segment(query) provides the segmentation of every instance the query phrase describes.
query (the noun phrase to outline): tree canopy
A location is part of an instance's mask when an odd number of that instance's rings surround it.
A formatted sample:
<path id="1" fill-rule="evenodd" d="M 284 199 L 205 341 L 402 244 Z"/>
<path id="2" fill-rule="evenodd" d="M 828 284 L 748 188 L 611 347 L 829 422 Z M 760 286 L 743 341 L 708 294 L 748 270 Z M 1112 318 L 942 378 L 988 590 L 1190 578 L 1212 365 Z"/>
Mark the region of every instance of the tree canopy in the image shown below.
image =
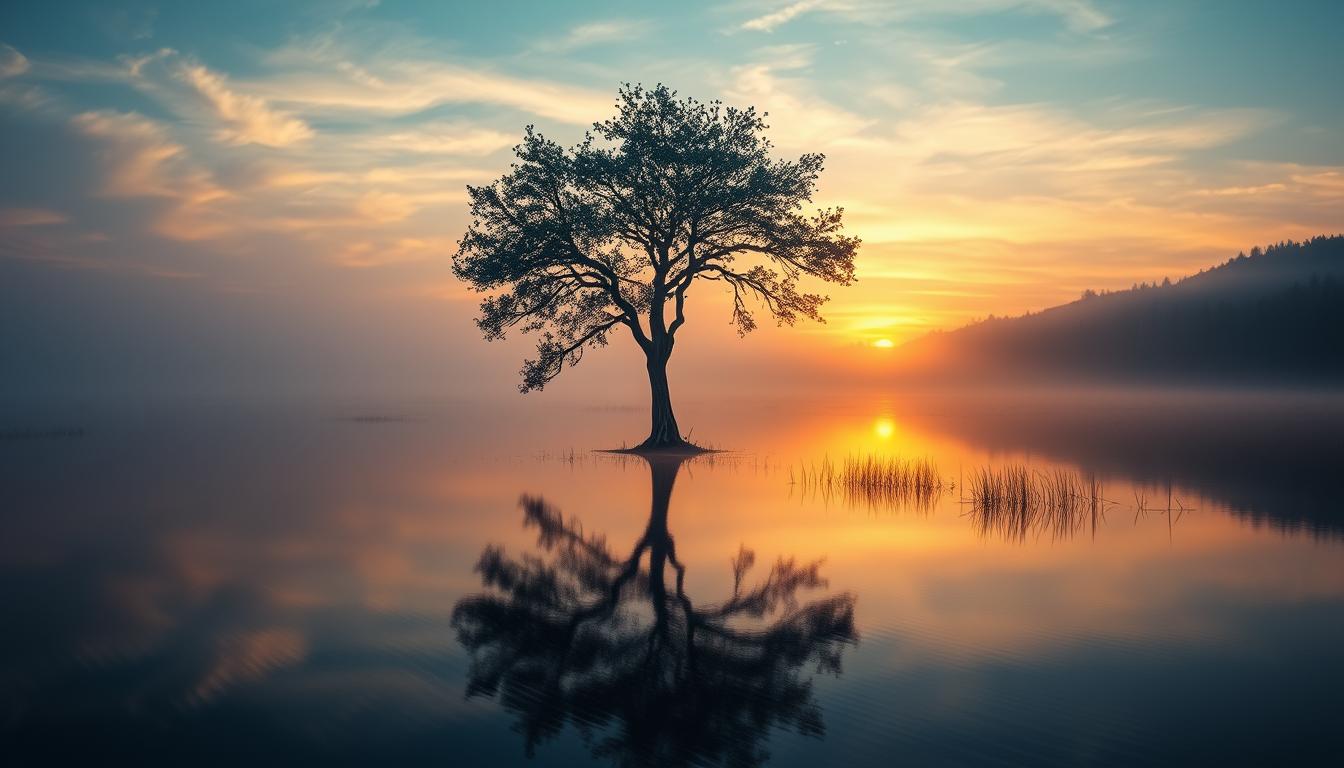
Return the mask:
<path id="1" fill-rule="evenodd" d="M 627 85 L 619 91 L 616 117 L 593 125 L 579 144 L 565 148 L 528 126 L 510 171 L 492 184 L 468 187 L 472 220 L 453 262 L 454 273 L 474 289 L 486 293 L 477 323 L 487 340 L 503 338 L 511 328 L 540 334 L 536 356 L 524 362 L 521 391 L 541 389 L 566 367 L 578 364 L 586 348 L 605 345 L 613 331 L 625 328 L 648 358 L 657 401 L 656 367 L 662 370 L 684 323 L 687 292 L 697 280 L 719 281 L 732 296 L 731 322 L 743 336 L 757 327 L 757 314 L 763 310 L 781 324 L 792 324 L 800 317 L 818 320 L 825 296 L 803 291 L 798 280 L 806 275 L 842 285 L 852 282 L 859 239 L 842 234 L 842 209 L 803 210 L 813 197 L 824 157 L 808 153 L 793 161 L 772 159 L 763 116 L 754 111 L 684 98 L 661 84 L 651 89 Z"/>

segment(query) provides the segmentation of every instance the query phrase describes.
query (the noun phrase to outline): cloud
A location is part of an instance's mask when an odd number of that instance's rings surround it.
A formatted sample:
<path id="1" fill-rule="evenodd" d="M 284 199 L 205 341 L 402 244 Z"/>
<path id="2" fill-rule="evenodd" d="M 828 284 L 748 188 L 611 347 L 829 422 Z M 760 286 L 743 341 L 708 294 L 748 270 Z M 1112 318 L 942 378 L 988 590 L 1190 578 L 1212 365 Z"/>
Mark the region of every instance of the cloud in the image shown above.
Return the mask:
<path id="1" fill-rule="evenodd" d="M 173 117 L 152 119 L 140 113 L 79 109 L 64 99 L 43 98 L 39 117 L 70 126 L 77 135 L 94 143 L 93 176 L 76 180 L 91 196 L 112 199 L 146 199 L 154 203 L 122 210 L 150 216 L 146 221 L 127 220 L 147 233 L 179 240 L 214 240 L 217 248 L 231 252 L 255 250 L 260 242 L 303 241 L 305 250 L 334 255 L 346 243 L 388 226 L 411 238 L 442 235 L 445 226 L 458 226 L 463 219 L 464 183 L 489 180 L 500 170 L 464 166 L 462 159 L 499 153 L 516 143 L 518 136 L 466 118 L 391 120 L 389 114 L 352 115 L 334 132 L 314 132 L 303 117 L 177 51 L 167 48 L 110 62 L 76 59 L 35 63 L 47 83 L 86 83 L 133 88 L 161 105 Z M 326 59 L 315 67 L 338 79 L 352 78 L 370 89 L 396 89 L 398 75 L 376 56 L 365 61 L 380 71 L 339 66 Z M 38 86 L 0 83 L 0 98 L 19 105 L 33 101 L 20 91 Z M 263 153 L 234 151 L 214 146 L 221 139 L 229 145 L 260 145 L 283 150 Z M 410 224 L 406 220 L 428 207 L 442 213 Z"/>
<path id="2" fill-rule="evenodd" d="M 253 81 L 249 90 L 271 101 L 308 113 L 337 113 L 343 115 L 380 116 L 411 115 L 448 104 L 481 104 L 505 107 L 575 125 L 585 125 L 612 111 L 611 93 L 540 79 L 514 76 L 425 57 L 387 57 L 374 53 L 349 51 L 329 39 L 306 45 L 294 45 L 271 54 L 270 62 L 285 73 Z"/>
<path id="3" fill-rule="evenodd" d="M 1344 197 L 1344 170 L 1336 168 L 1325 170 L 1318 170 L 1306 173 L 1295 173 L 1291 175 L 1291 180 L 1308 188 L 1312 194 L 1325 197 L 1336 198 Z"/>
<path id="4" fill-rule="evenodd" d="M 1266 113 L 1252 110 L 1153 110 L 1143 107 L 1115 108 L 1107 117 L 1109 125 L 1089 123 L 1060 108 L 1044 104 L 987 105 L 968 102 L 949 102 L 925 108 L 897 124 L 888 146 L 896 153 L 918 161 L 974 160 L 977 174 L 1008 166 L 1028 165 L 1065 171 L 1112 170 L 1139 168 L 1167 162 L 1181 153 L 1218 146 L 1250 134 L 1266 126 L 1271 119 Z"/>
<path id="5" fill-rule="evenodd" d="M 264 99 L 238 92 L 230 88 L 225 78 L 199 64 L 182 64 L 177 75 L 203 98 L 219 121 L 224 124 L 218 135 L 228 143 L 237 144 L 253 143 L 273 147 L 283 147 L 312 138 L 313 130 L 304 121 L 286 113 L 271 108 Z"/>
<path id="6" fill-rule="evenodd" d="M 63 223 L 69 219 L 65 214 L 51 210 L 39 208 L 9 208 L 0 210 L 0 228 L 42 226 Z"/>
<path id="7" fill-rule="evenodd" d="M 116 66 L 84 61 L 46 63 L 43 68 L 49 76 L 76 81 L 124 83 L 152 97 L 167 109 L 190 123 L 213 126 L 213 139 L 232 145 L 253 144 L 270 147 L 286 147 L 304 142 L 316 134 L 302 118 L 271 106 L 265 99 L 231 85 L 228 77 L 171 48 L 163 48 L 151 53 L 119 57 Z"/>
<path id="8" fill-rule="evenodd" d="M 769 32 L 782 25 L 802 15 L 823 5 L 823 0 L 798 0 L 775 11 L 750 19 L 741 25 L 742 29 L 756 31 Z"/>
<path id="9" fill-rule="evenodd" d="M 518 144 L 519 135 L 459 122 L 424 123 L 412 129 L 371 136 L 354 141 L 357 146 L 367 151 L 446 155 L 486 155 Z"/>
<path id="10" fill-rule="evenodd" d="M 107 111 L 91 111 L 78 114 L 70 120 L 76 131 L 102 145 L 98 155 L 102 165 L 102 177 L 95 191 L 99 195 L 112 198 L 153 198 L 168 202 L 153 223 L 154 232 L 171 239 L 196 240 L 216 237 L 237 226 L 215 215 L 209 205 L 233 196 L 228 190 L 216 183 L 211 174 L 188 159 L 185 148 L 170 138 L 163 126 L 138 114 Z"/>
<path id="11" fill-rule="evenodd" d="M 943 99 L 954 98 L 982 97 L 999 89 L 1003 85 L 1000 81 L 986 76 L 979 70 L 985 65 L 993 63 L 992 59 L 998 51 L 996 46 L 982 43 L 936 45 L 918 44 L 908 47 L 912 58 L 917 62 L 922 73 L 921 80 L 922 90 L 932 97 Z"/>
<path id="12" fill-rule="evenodd" d="M 0 79 L 3 79 L 20 75 L 30 70 L 30 62 L 24 55 L 14 48 L 6 44 L 0 44 Z"/>
<path id="13" fill-rule="evenodd" d="M 381 224 L 397 222 L 406 219 L 417 211 L 419 207 L 416 203 L 405 195 L 379 190 L 370 190 L 361 197 L 356 205 L 356 211 L 362 216 L 370 220 Z"/>
<path id="14" fill-rule="evenodd" d="M 449 237 L 399 237 L 383 242 L 365 239 L 351 242 L 340 249 L 337 262 L 344 266 L 355 268 L 368 268 L 424 261 L 431 259 L 445 259 L 457 250 L 456 239 Z M 432 293 L 434 298 L 455 298 L 468 292 L 461 284 L 455 281 L 452 286 L 437 285 Z"/>
<path id="15" fill-rule="evenodd" d="M 761 61 L 734 68 L 725 96 L 728 100 L 751 104 L 768 113 L 771 139 L 783 148 L 803 148 L 813 151 L 860 135 L 877 120 L 845 110 L 816 95 L 808 78 L 792 74 L 805 69 L 811 62 L 812 49 L 808 46 L 778 46 L 757 51 Z"/>
<path id="16" fill-rule="evenodd" d="M 213 182 L 208 173 L 187 163 L 183 146 L 171 140 L 161 125 L 135 113 L 121 113 L 110 111 L 91 111 L 78 114 L 72 120 L 73 125 L 80 133 L 103 142 L 104 150 L 100 154 L 105 163 L 105 172 L 100 193 L 110 197 L 167 197 L 191 204 L 200 204 L 226 196 L 227 192 Z"/>
<path id="17" fill-rule="evenodd" d="M 51 110 L 58 102 L 49 91 L 37 86 L 18 83 L 6 83 L 0 82 L 0 105 L 8 105 L 22 111 L 38 114 Z"/>
<path id="18" fill-rule="evenodd" d="M 264 167 L 256 180 L 257 186 L 275 188 L 312 188 L 330 186 L 366 187 L 373 185 L 412 188 L 439 188 L 445 185 L 460 187 L 468 183 L 482 183 L 498 175 L 498 170 L 492 170 L 417 163 L 409 166 L 379 167 L 356 171 L 320 170 L 303 166 L 283 165 Z"/>
<path id="19" fill-rule="evenodd" d="M 1262 195 L 1268 193 L 1284 191 L 1288 187 L 1280 182 L 1259 185 L 1222 187 L 1195 190 L 1194 194 L 1206 196 L 1214 196 L 1218 197 Z"/>
<path id="20" fill-rule="evenodd" d="M 1167 204 L 1193 210 L 1229 215 L 1263 229 L 1271 230 L 1289 222 L 1303 235 L 1340 231 L 1340 207 L 1344 200 L 1344 169 L 1339 166 L 1311 166 L 1289 163 L 1245 162 L 1214 169 L 1192 177 L 1180 196 L 1173 196 Z M 1264 241 L 1266 236 L 1260 235 L 1255 240 Z"/>
<path id="21" fill-rule="evenodd" d="M 1234 176 L 1214 182 L 1206 153 L 1256 133 L 1275 123 L 1277 116 L 1260 110 L 1158 109 L 1149 104 L 1094 105 L 1087 115 L 1047 103 L 997 104 L 955 101 L 907 107 L 905 116 L 890 124 L 879 123 L 840 135 L 827 146 L 829 170 L 825 182 L 829 188 L 844 190 L 847 198 L 888 201 L 887 205 L 897 209 L 907 197 L 923 201 L 939 195 L 955 195 L 992 202 L 1029 196 L 1063 201 L 1104 201 L 1128 199 L 1155 204 L 1187 205 L 1191 190 L 1213 186 L 1249 186 L 1250 180 Z M 943 225 L 973 229 L 981 223 L 976 216 L 903 223 L 931 236 Z M 870 174 L 874 165 L 887 169 L 878 181 Z"/>
<path id="22" fill-rule="evenodd" d="M 1028 7 L 1035 7 L 1045 11 L 1053 12 L 1063 18 L 1068 26 L 1076 31 L 1095 31 L 1113 25 L 1113 19 L 1099 9 L 1089 0 L 1033 0 L 1035 1 L 1023 4 Z"/>
<path id="23" fill-rule="evenodd" d="M 951 4 L 943 0 L 906 0 L 898 4 L 881 0 L 797 0 L 774 11 L 746 20 L 740 28 L 747 31 L 770 32 L 808 13 L 824 12 L 855 23 L 868 24 L 897 22 L 922 16 L 971 16 L 1013 12 L 1054 15 L 1072 31 L 1085 33 L 1097 31 L 1111 25 L 1114 21 L 1090 0 L 964 0 Z"/>
<path id="24" fill-rule="evenodd" d="M 571 28 L 562 38 L 543 42 L 535 48 L 539 51 L 553 53 L 567 52 L 600 44 L 615 42 L 628 42 L 643 37 L 652 26 L 650 22 L 641 20 L 607 20 L 578 25 Z"/>

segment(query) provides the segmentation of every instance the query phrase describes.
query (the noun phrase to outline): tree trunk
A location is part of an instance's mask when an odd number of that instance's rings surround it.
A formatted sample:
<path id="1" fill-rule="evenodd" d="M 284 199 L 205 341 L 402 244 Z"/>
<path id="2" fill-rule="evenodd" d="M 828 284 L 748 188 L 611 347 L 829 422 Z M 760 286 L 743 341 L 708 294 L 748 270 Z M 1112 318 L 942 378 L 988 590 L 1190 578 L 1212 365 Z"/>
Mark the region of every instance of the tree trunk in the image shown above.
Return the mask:
<path id="1" fill-rule="evenodd" d="M 651 462 L 651 468 L 654 478 L 654 491 L 651 514 L 645 538 L 649 543 L 649 593 L 655 620 L 655 633 L 666 636 L 669 624 L 669 616 L 665 573 L 671 539 L 667 524 L 668 503 L 671 495 L 671 478 L 665 478 L 666 489 L 660 499 L 659 482 L 660 467 Z M 660 459 L 657 464 L 666 464 L 671 462 Z"/>
<path id="2" fill-rule="evenodd" d="M 648 356 L 646 367 L 648 371 L 651 390 L 651 432 L 640 448 L 653 449 L 685 446 L 686 444 L 681 435 L 673 412 L 666 370 L 667 356 L 655 353 Z"/>
<path id="3" fill-rule="evenodd" d="M 673 488 L 683 457 L 655 457 L 648 459 L 651 475 L 651 506 L 649 522 L 644 537 L 649 546 L 649 584 L 650 596 L 655 618 L 655 630 L 662 635 L 666 635 L 669 628 L 669 606 L 666 579 L 666 567 L 670 559 L 677 569 L 673 541 L 668 524 L 668 515 Z M 677 595 L 681 594 L 681 579 L 678 575 L 676 582 Z"/>

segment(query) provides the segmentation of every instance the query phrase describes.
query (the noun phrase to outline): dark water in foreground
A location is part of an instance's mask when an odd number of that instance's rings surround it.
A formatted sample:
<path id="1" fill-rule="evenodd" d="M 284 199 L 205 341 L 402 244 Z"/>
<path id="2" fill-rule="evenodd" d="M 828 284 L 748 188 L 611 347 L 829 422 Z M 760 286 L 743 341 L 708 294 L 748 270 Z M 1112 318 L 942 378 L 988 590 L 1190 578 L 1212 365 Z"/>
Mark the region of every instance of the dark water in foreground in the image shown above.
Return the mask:
<path id="1" fill-rule="evenodd" d="M 0 737 L 6 765 L 299 763 L 481 765 L 574 764 L 965 765 L 1344 764 L 1344 504 L 1344 399 L 1213 395 L 1055 396 L 1005 397 L 854 396 L 828 402 L 684 403 L 681 421 L 700 438 L 735 449 L 680 464 L 588 453 L 639 435 L 642 411 L 472 404 L 346 409 L 201 408 L 16 425 L 0 438 L 0 611 Z M 931 468 L 934 486 L 880 488 L 837 482 L 846 458 L 862 455 Z M 983 477 L 1021 466 L 1036 495 L 1025 504 L 983 502 Z"/>

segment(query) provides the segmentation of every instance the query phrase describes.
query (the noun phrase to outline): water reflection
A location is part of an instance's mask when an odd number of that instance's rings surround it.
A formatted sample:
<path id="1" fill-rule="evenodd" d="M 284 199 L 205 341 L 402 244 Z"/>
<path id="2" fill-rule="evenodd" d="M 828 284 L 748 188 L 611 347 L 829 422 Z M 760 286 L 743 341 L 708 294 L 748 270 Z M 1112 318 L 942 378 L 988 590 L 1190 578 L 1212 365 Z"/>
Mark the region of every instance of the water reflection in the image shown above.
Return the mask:
<path id="1" fill-rule="evenodd" d="M 844 649 L 857 641 L 853 594 L 826 595 L 800 605 L 798 593 L 826 587 L 819 563 L 780 558 L 761 582 L 747 586 L 755 555 L 743 546 L 732 560 L 733 591 L 724 602 L 699 604 L 686 591 L 686 568 L 678 558 L 668 522 L 669 503 L 682 458 L 649 459 L 652 502 L 646 529 L 625 559 L 615 556 L 602 535 L 586 533 L 577 519 L 567 517 L 540 498 L 523 497 L 524 525 L 538 531 L 537 552 L 511 559 L 500 546 L 487 546 L 476 567 L 487 591 L 461 599 L 453 614 L 453 626 L 472 659 L 467 696 L 495 696 L 516 719 L 528 754 L 571 724 L 583 735 L 594 756 L 624 765 L 761 764 L 769 757 L 763 742 L 773 728 L 791 728 L 808 735 L 823 736 L 824 725 L 807 672 L 839 673 Z"/>
<path id="2" fill-rule="evenodd" d="M 936 465 L 928 458 L 910 459 L 870 454 L 862 457 L 848 456 L 841 462 L 834 462 L 827 456 L 819 463 L 804 464 L 788 471 L 791 491 L 795 489 L 802 498 L 816 498 L 828 503 L 835 498 L 852 507 L 865 507 L 870 510 L 912 510 L 923 513 L 932 511 L 939 498 L 955 489 L 955 485 L 949 483 L 942 478 Z"/>
<path id="3" fill-rule="evenodd" d="M 709 415 L 743 452 L 661 471 L 636 458 L 621 467 L 580 449 L 628 434 L 628 414 L 468 407 L 406 421 L 338 421 L 325 414 L 178 414 L 129 425 L 91 423 L 81 438 L 0 441 L 0 614 L 0 739 L 10 764 L 589 765 L 591 748 L 606 762 L 760 762 L 768 745 L 771 765 L 885 765 L 893 754 L 914 765 L 1338 764 L 1344 633 L 1344 541 L 1270 530 L 1227 515 L 1220 499 L 1239 499 L 1259 514 L 1329 520 L 1328 495 L 1340 461 L 1340 419 L 1272 404 L 1156 405 L 1152 418 L 1122 402 L 877 402 L 856 399 L 839 405 L 726 407 Z M 921 492 L 924 459 L 957 488 L 938 492 L 927 514 L 915 507 L 846 510 L 844 491 L 814 498 L 789 485 L 789 471 L 831 455 L 842 478 L 846 459 L 881 452 L 886 464 L 854 466 L 854 483 Z M 1034 496 L 990 495 L 1016 504 L 971 508 L 973 471 L 1028 465 L 1035 484 L 1071 472 Z M 747 608 L 778 552 L 796 554 L 797 603 Z M 552 641 L 576 613 L 603 600 L 641 546 L 633 573 L 605 611 L 580 621 L 566 656 Z M 517 565 L 509 590 L 471 574 L 486 541 L 503 543 L 497 563 Z M 811 581 L 806 563 L 825 554 L 831 585 L 863 595 L 863 612 Z M 762 555 L 735 588 L 731 557 L 743 540 Z M 526 529 L 511 511 L 523 486 L 547 499 L 525 507 Z M 889 413 L 894 435 L 879 444 L 873 424 Z M 1089 479 L 1108 503 L 1093 521 Z M 843 677 L 816 676 L 842 654 Z M 479 633 L 474 649 L 455 640 L 461 629 Z M 795 735 L 821 721 L 825 740 Z M 538 747 L 532 762 L 516 729 Z M 864 643 L 848 648 L 859 620 Z"/>
<path id="4" fill-rule="evenodd" d="M 1179 486 L 1194 490 L 1250 521 L 1288 530 L 1305 529 L 1317 535 L 1344 536 L 1344 508 L 1337 503 L 1336 481 L 1344 454 L 1344 402 L 1337 397 L 1276 397 L 1234 393 L 1082 393 L 911 399 L 902 410 L 902 417 L 924 429 L 954 437 L 989 452 L 1021 452 L 1075 465 L 1087 473 L 1116 477 L 1156 488 Z"/>

